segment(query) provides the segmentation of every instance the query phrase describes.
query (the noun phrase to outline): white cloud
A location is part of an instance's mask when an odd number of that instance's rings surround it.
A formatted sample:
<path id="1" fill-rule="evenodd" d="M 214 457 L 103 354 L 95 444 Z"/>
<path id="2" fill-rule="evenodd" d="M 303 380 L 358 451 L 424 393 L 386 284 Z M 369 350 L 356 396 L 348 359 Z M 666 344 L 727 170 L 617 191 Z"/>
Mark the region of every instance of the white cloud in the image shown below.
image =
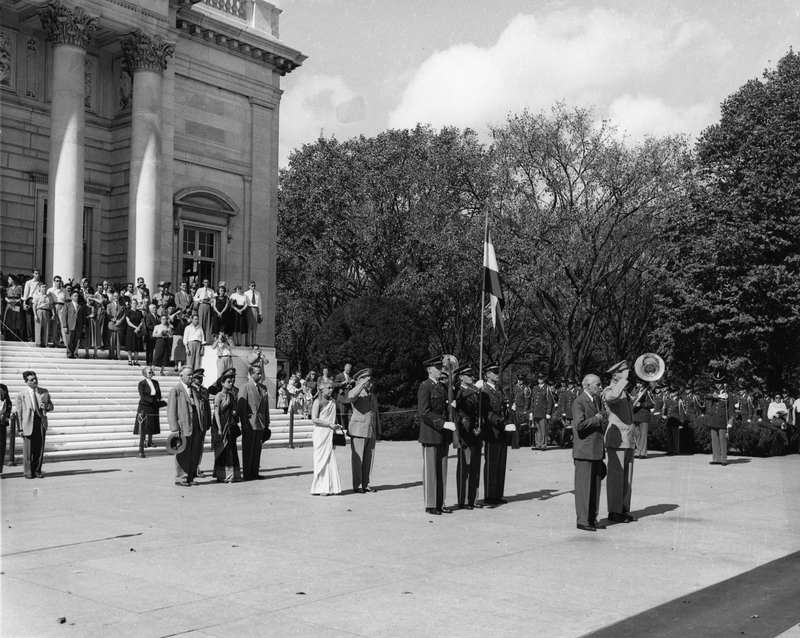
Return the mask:
<path id="1" fill-rule="evenodd" d="M 293 83 L 285 82 L 285 90 L 281 103 L 281 122 L 280 131 L 281 165 L 285 165 L 287 156 L 292 150 L 315 140 L 321 132 L 327 137 L 334 135 L 341 138 L 347 138 L 358 132 L 357 126 L 365 118 L 367 103 L 364 97 L 349 88 L 344 80 L 337 75 L 301 75 Z"/>
<path id="2" fill-rule="evenodd" d="M 662 98 L 645 95 L 633 96 L 626 94 L 615 99 L 610 105 L 608 111 L 610 121 L 635 141 L 643 139 L 647 135 L 662 135 L 684 133 L 696 137 L 705 128 L 719 119 L 718 107 L 713 104 L 697 104 L 684 107 L 668 106 Z"/>
<path id="3" fill-rule="evenodd" d="M 672 25 L 651 25 L 639 19 L 606 10 L 598 9 L 585 12 L 570 10 L 550 14 L 540 19 L 530 15 L 518 15 L 512 20 L 493 46 L 483 48 L 469 44 L 461 44 L 433 54 L 419 68 L 408 84 L 397 107 L 389 116 L 389 127 L 410 127 L 421 121 L 438 126 L 448 124 L 482 130 L 486 124 L 500 124 L 510 112 L 518 112 L 526 108 L 536 111 L 549 108 L 557 99 L 581 106 L 596 105 L 602 112 L 619 92 L 646 88 L 675 58 L 687 55 L 687 47 L 700 46 L 708 57 L 717 57 L 725 50 L 709 25 L 701 22 L 684 22 Z"/>

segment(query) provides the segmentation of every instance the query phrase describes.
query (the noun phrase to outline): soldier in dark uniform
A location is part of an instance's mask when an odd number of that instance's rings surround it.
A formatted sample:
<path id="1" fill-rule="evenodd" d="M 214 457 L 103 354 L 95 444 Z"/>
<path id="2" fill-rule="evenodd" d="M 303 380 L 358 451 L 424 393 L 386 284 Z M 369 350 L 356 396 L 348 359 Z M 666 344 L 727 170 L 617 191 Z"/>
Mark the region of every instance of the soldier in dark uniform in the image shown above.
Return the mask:
<path id="1" fill-rule="evenodd" d="M 636 443 L 635 458 L 643 459 L 647 457 L 647 441 L 649 425 L 651 418 L 655 408 L 655 397 L 654 397 L 651 384 L 645 385 L 638 383 L 634 391 L 633 415 L 635 430 L 635 439 Z"/>
<path id="2" fill-rule="evenodd" d="M 538 385 L 532 388 L 530 404 L 530 408 L 535 429 L 535 439 L 532 443 L 532 449 L 536 449 L 545 450 L 547 446 L 548 428 L 548 423 L 551 417 L 554 404 L 554 398 L 552 392 L 546 383 L 546 376 L 542 373 L 537 374 Z"/>
<path id="3" fill-rule="evenodd" d="M 483 422 L 482 434 L 486 442 L 484 468 L 484 503 L 497 505 L 507 503 L 503 498 L 507 456 L 507 448 L 505 428 L 506 418 L 504 399 L 499 384 L 499 366 L 491 365 L 485 369 L 486 382 L 482 389 L 482 398 Z"/>
<path id="4" fill-rule="evenodd" d="M 662 418 L 666 419 L 666 443 L 667 450 L 666 455 L 671 456 L 678 455 L 680 450 L 680 429 L 683 425 L 686 416 L 684 403 L 678 392 L 674 388 L 670 387 L 667 391 L 664 400 L 662 410 Z"/>
<path id="5" fill-rule="evenodd" d="M 481 424 L 479 418 L 480 390 L 475 384 L 475 380 L 478 376 L 471 365 L 464 365 L 453 373 L 459 378 L 460 386 L 455 400 L 458 413 L 457 422 L 460 445 L 458 452 L 457 481 L 459 510 L 465 508 L 469 510 L 483 506 L 475 503 L 480 480 L 481 453 L 482 449 Z"/>
<path id="6" fill-rule="evenodd" d="M 513 447 L 517 448 L 524 431 L 528 424 L 530 411 L 530 406 L 531 390 L 525 377 L 521 375 L 517 380 L 514 390 L 514 400 L 513 409 L 517 430 L 513 438 L 515 443 Z"/>
<path id="7" fill-rule="evenodd" d="M 437 515 L 453 512 L 444 507 L 446 488 L 448 448 L 452 440 L 452 433 L 456 427 L 454 423 L 447 420 L 447 389 L 439 382 L 442 369 L 442 357 L 438 356 L 428 360 L 423 363 L 429 377 L 420 384 L 418 392 L 418 414 L 420 422 L 419 441 L 422 445 L 423 457 L 423 488 L 426 513 Z"/>
<path id="8" fill-rule="evenodd" d="M 576 381 L 570 378 L 563 383 L 558 399 L 557 410 L 562 422 L 562 427 L 559 436 L 559 446 L 565 447 L 572 441 L 572 421 L 573 417 L 572 408 L 572 404 L 578 395 L 578 391 Z"/>
<path id="9" fill-rule="evenodd" d="M 725 377 L 723 371 L 716 371 L 713 376 L 715 391 L 706 395 L 705 399 L 707 407 L 708 425 L 711 435 L 713 459 L 709 464 L 727 466 L 727 429 L 732 426 L 733 420 L 735 415 L 734 398 L 728 394 L 724 384 Z"/>

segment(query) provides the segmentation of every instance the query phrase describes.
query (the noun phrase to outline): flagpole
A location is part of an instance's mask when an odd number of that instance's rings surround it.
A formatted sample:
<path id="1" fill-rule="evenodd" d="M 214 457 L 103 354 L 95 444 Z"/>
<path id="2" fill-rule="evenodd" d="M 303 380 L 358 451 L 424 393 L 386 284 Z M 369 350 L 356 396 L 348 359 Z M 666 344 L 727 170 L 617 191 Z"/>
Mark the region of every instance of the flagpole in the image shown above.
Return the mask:
<path id="1" fill-rule="evenodd" d="M 486 212 L 484 239 L 484 258 L 481 271 L 482 275 L 482 290 L 480 302 L 481 327 L 480 332 L 479 369 L 479 380 L 483 382 L 483 359 L 484 337 L 485 308 L 484 304 L 485 300 L 486 284 L 486 267 L 489 220 L 489 211 L 487 205 Z M 479 392 L 478 419 L 479 429 L 481 432 L 483 428 L 482 419 L 483 416 L 482 403 L 483 392 Z"/>

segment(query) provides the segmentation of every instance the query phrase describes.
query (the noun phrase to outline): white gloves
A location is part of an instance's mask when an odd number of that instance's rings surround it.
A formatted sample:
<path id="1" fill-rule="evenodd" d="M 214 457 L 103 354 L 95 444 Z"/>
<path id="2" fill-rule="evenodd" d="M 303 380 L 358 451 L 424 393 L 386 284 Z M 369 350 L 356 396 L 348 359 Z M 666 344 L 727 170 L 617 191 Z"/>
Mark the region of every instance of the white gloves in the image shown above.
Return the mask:
<path id="1" fill-rule="evenodd" d="M 484 382 L 483 380 L 479 380 L 475 383 L 475 387 L 479 389 L 482 389 L 484 386 Z"/>
<path id="2" fill-rule="evenodd" d="M 454 431 L 456 430 L 456 426 L 455 423 L 448 421 L 444 423 L 443 428 L 447 430 Z"/>

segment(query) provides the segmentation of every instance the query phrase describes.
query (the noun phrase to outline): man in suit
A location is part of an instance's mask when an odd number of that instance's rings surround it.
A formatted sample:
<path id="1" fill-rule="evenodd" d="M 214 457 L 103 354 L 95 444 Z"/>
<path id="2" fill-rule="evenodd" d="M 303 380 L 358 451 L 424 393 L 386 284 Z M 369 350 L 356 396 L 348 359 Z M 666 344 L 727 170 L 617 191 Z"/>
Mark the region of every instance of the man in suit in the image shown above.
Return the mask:
<path id="1" fill-rule="evenodd" d="M 181 437 L 187 437 L 187 444 L 184 450 L 175 456 L 176 476 L 176 485 L 186 487 L 193 486 L 202 449 L 203 439 L 200 421 L 200 399 L 191 386 L 192 368 L 188 366 L 182 366 L 180 370 L 180 381 L 171 389 L 168 399 L 168 421 L 171 432 L 180 432 Z"/>
<path id="2" fill-rule="evenodd" d="M 17 415 L 19 432 L 23 437 L 23 452 L 24 474 L 26 479 L 43 478 L 42 468 L 45 437 L 47 426 L 47 413 L 54 409 L 49 393 L 46 389 L 38 387 L 38 379 L 36 373 L 32 371 L 24 371 L 22 375 L 27 387 L 17 394 L 15 410 Z"/>
<path id="3" fill-rule="evenodd" d="M 484 503 L 494 505 L 508 503 L 503 497 L 507 458 L 506 423 L 505 402 L 499 382 L 499 365 L 490 365 L 485 370 L 486 381 L 482 388 L 483 435 L 486 442 L 484 468 Z"/>
<path id="4" fill-rule="evenodd" d="M 471 510 L 482 507 L 476 500 L 480 479 L 482 439 L 481 435 L 481 425 L 479 417 L 480 390 L 475 384 L 475 380 L 478 376 L 471 365 L 465 365 L 454 371 L 454 375 L 458 378 L 460 385 L 455 399 L 458 412 L 457 422 L 460 445 L 457 452 L 458 457 L 457 474 L 457 496 L 459 509 Z"/>
<path id="5" fill-rule="evenodd" d="M 546 376 L 542 373 L 538 373 L 537 378 L 538 384 L 532 389 L 530 403 L 530 408 L 535 429 L 535 441 L 532 442 L 532 449 L 546 450 L 548 435 L 548 423 L 551 417 L 554 405 L 554 398 L 552 392 L 546 383 Z"/>
<path id="6" fill-rule="evenodd" d="M 242 434 L 242 477 L 244 481 L 262 479 L 266 478 L 259 475 L 262 439 L 269 427 L 269 411 L 267 390 L 261 382 L 262 378 L 261 367 L 249 366 L 248 381 L 240 388 L 237 410 L 240 419 Z"/>
<path id="7" fill-rule="evenodd" d="M 353 389 L 355 382 L 352 376 L 352 365 L 346 362 L 343 372 L 337 374 L 334 378 L 334 389 L 336 393 L 337 406 L 337 410 L 339 417 L 339 422 L 343 429 L 348 429 L 350 415 L 352 408 L 350 403 L 349 392 Z"/>
<path id="8" fill-rule="evenodd" d="M 599 396 L 601 385 L 599 377 L 590 373 L 582 381 L 582 390 L 572 404 L 573 420 L 573 461 L 575 466 L 574 489 L 577 520 L 577 529 L 594 532 L 605 527 L 597 521 L 602 479 L 605 475 L 603 430 L 608 420 L 601 408 Z"/>
<path id="9" fill-rule="evenodd" d="M 626 361 L 621 361 L 607 371 L 612 377 L 610 385 L 604 389 L 602 397 L 608 407 L 608 425 L 605 435 L 605 440 L 608 458 L 607 502 L 610 521 L 621 523 L 629 523 L 637 520 L 630 512 L 635 445 L 635 432 L 631 399 L 626 389 L 630 371 Z"/>
<path id="10" fill-rule="evenodd" d="M 370 474 L 374 459 L 374 450 L 376 441 L 380 436 L 380 423 L 378 401 L 373 391 L 372 370 L 366 367 L 354 375 L 355 385 L 348 394 L 352 408 L 352 414 L 349 420 L 349 430 L 351 449 L 351 461 L 353 489 L 354 493 L 364 493 L 377 491 L 370 487 Z"/>
<path id="11" fill-rule="evenodd" d="M 63 279 L 59 276 L 54 276 L 53 285 L 48 291 L 52 304 L 51 333 L 53 337 L 54 344 L 59 347 L 66 347 L 67 339 L 65 328 L 66 324 L 66 306 L 69 301 L 66 291 L 63 287 Z"/>
<path id="12" fill-rule="evenodd" d="M 710 431 L 712 446 L 712 460 L 711 465 L 727 466 L 727 430 L 732 427 L 735 411 L 735 398 L 729 395 L 725 387 L 725 375 L 723 371 L 718 370 L 713 375 L 715 390 L 705 396 L 705 400 L 707 408 L 707 423 Z M 766 421 L 766 412 L 761 416 Z"/>
<path id="13" fill-rule="evenodd" d="M 146 357 L 146 365 L 152 365 L 153 361 L 153 356 L 155 344 L 155 340 L 153 337 L 153 332 L 155 328 L 160 322 L 160 320 L 156 313 L 157 307 L 155 304 L 151 303 L 144 315 L 145 332 L 144 334 Z"/>
<path id="14" fill-rule="evenodd" d="M 66 330 L 64 330 L 67 341 L 67 358 L 77 358 L 77 353 L 84 327 L 86 315 L 86 306 L 80 303 L 80 293 L 76 290 L 71 293 L 71 299 L 66 305 Z"/>
<path id="15" fill-rule="evenodd" d="M 453 512 L 444 506 L 446 491 L 448 448 L 456 427 L 455 423 L 447 420 L 447 392 L 439 381 L 442 368 L 442 356 L 437 356 L 422 362 L 429 377 L 420 384 L 418 391 L 418 415 L 420 423 L 419 441 L 422 446 L 423 458 L 423 487 L 425 510 L 428 514 L 439 515 Z"/>
<path id="16" fill-rule="evenodd" d="M 192 305 L 192 299 L 188 292 L 188 284 L 184 281 L 180 283 L 179 289 L 174 298 L 175 306 L 182 312 L 186 312 L 188 308 Z"/>

